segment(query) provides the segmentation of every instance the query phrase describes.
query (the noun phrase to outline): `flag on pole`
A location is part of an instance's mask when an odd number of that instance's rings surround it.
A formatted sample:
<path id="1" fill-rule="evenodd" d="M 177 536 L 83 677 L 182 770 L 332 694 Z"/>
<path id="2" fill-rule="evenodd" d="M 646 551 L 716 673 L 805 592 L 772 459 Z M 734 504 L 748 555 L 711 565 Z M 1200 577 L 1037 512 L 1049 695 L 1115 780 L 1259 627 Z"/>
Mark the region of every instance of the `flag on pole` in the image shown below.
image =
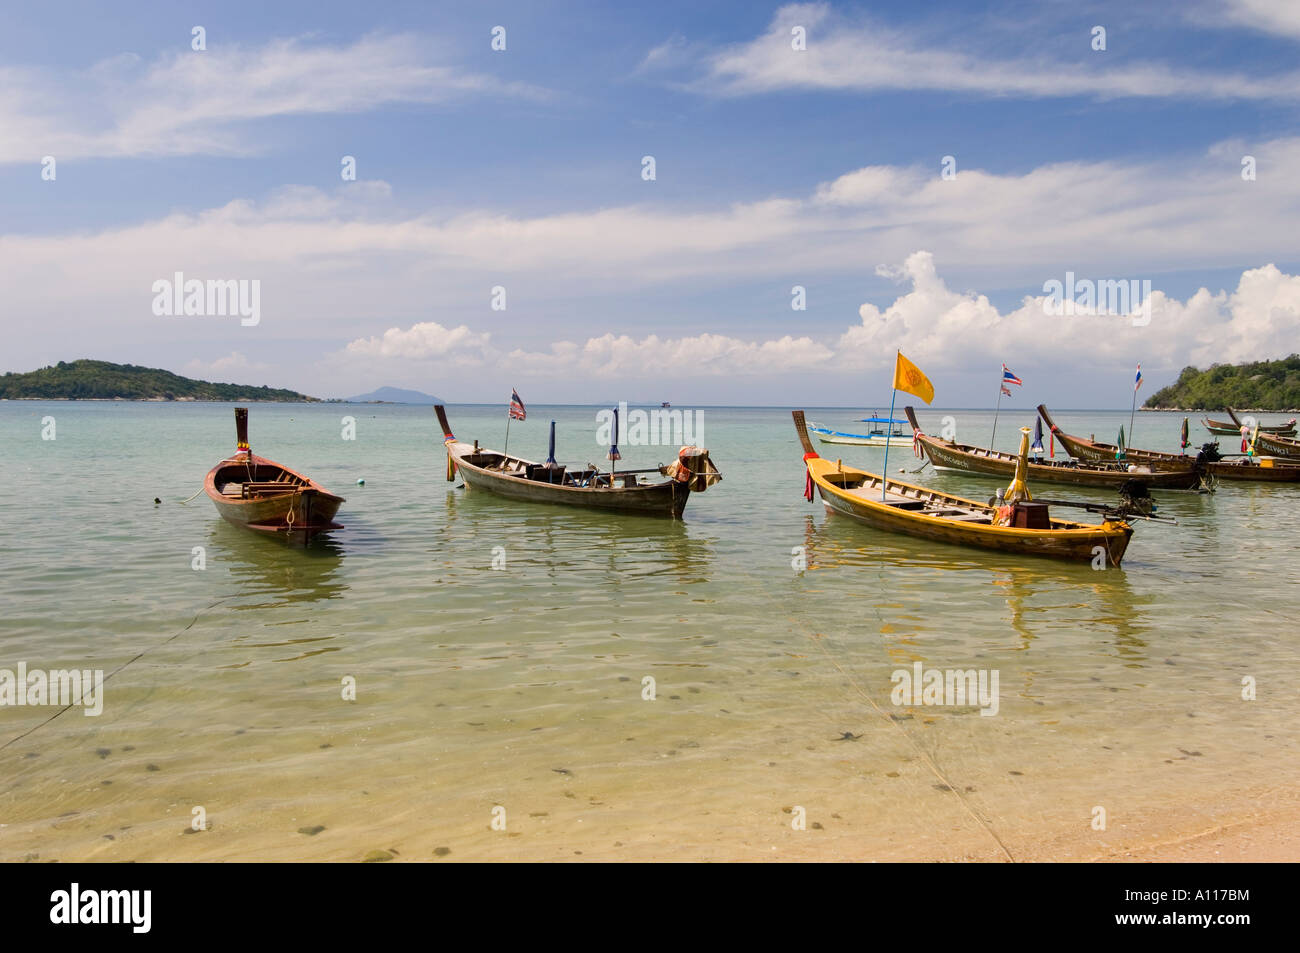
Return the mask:
<path id="1" fill-rule="evenodd" d="M 896 365 L 894 374 L 893 387 L 914 395 L 928 404 L 932 402 L 934 395 L 933 385 L 917 366 L 904 357 L 900 352 L 896 353 Z"/>
<path id="2" fill-rule="evenodd" d="M 1003 363 L 1002 367 L 1003 371 L 1002 379 L 1004 392 L 1010 396 L 1009 392 L 1005 390 L 1007 384 L 1014 384 L 1021 387 L 1024 383 Z"/>
<path id="3" fill-rule="evenodd" d="M 1135 381 L 1135 394 L 1140 387 L 1142 382 L 1142 377 L 1140 365 L 1140 361 L 1137 366 L 1136 376 Z"/>
<path id="4" fill-rule="evenodd" d="M 1041 457 L 1044 451 L 1044 447 L 1042 441 L 1043 432 L 1042 431 L 1042 422 L 1040 417 L 1035 417 L 1035 425 L 1032 443 L 1030 448 L 1032 452 Z"/>
<path id="5" fill-rule="evenodd" d="M 1125 439 L 1125 433 L 1122 424 L 1118 434 L 1117 445 L 1117 450 L 1115 455 L 1117 460 L 1126 458 Z"/>
<path id="6" fill-rule="evenodd" d="M 512 390 L 512 396 L 509 411 L 509 417 L 513 419 L 517 419 L 522 421 L 526 419 L 526 410 L 516 390 Z"/>
<path id="7" fill-rule="evenodd" d="M 1001 393 L 1006 396 L 1010 397 L 1012 394 L 1004 383 L 1001 387 Z"/>

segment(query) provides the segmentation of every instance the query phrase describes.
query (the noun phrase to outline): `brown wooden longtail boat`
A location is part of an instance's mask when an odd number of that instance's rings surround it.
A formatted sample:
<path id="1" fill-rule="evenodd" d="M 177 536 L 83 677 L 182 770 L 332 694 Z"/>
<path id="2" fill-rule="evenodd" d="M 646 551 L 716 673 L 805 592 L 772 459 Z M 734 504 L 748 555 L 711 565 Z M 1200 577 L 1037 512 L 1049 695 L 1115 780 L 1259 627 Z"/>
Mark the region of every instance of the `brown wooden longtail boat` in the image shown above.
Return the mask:
<path id="1" fill-rule="evenodd" d="M 1291 459 L 1300 458 L 1300 441 L 1277 435 L 1261 432 L 1252 436 L 1256 451 L 1264 454 Z"/>
<path id="2" fill-rule="evenodd" d="M 1202 418 L 1202 425 L 1214 435 L 1239 435 L 1245 424 L 1231 407 L 1226 408 L 1232 422 L 1219 421 L 1212 418 Z M 1271 425 L 1260 425 L 1258 430 L 1262 433 L 1291 437 L 1297 433 L 1297 419 L 1293 418 L 1285 424 Z"/>
<path id="3" fill-rule="evenodd" d="M 434 408 L 442 428 L 449 461 L 447 479 L 454 480 L 457 472 L 469 489 L 484 490 L 513 500 L 570 505 L 628 513 L 680 518 L 691 492 L 702 492 L 722 478 L 704 448 L 682 447 L 673 463 L 651 470 L 602 471 L 593 465 L 572 469 L 559 464 L 534 462 L 457 440 L 449 425 L 444 406 Z M 645 473 L 657 473 L 666 479 L 651 482 L 642 478 Z"/>
<path id="4" fill-rule="evenodd" d="M 1139 479 L 1150 488 L 1173 489 L 1198 489 L 1202 482 L 1202 473 L 1193 457 L 1185 457 L 1185 469 L 1156 470 L 1146 467 L 1118 463 L 1096 464 L 1067 461 L 1028 462 L 1028 477 L 1032 483 L 1054 483 L 1118 489 L 1132 479 Z M 904 411 L 912 428 L 915 444 L 937 470 L 947 470 L 1008 479 L 1014 475 L 1019 458 L 1014 454 L 949 441 L 927 435 L 921 430 L 913 408 L 907 405 Z"/>
<path id="5" fill-rule="evenodd" d="M 1055 425 L 1045 405 L 1040 404 L 1037 409 L 1050 430 L 1071 455 L 1086 463 L 1116 463 L 1119 459 L 1117 446 L 1071 435 L 1064 432 Z M 1187 455 L 1125 447 L 1123 461 L 1147 466 L 1154 470 L 1182 470 L 1188 467 L 1192 461 Z"/>
<path id="6" fill-rule="evenodd" d="M 217 464 L 207 475 L 204 489 L 222 517 L 231 523 L 258 531 L 284 534 L 305 541 L 321 532 L 344 528 L 333 519 L 344 499 L 328 491 L 307 477 L 283 465 L 252 454 L 248 440 L 247 408 L 239 407 L 235 409 L 237 435 L 237 450 L 233 456 Z"/>
<path id="7" fill-rule="evenodd" d="M 820 457 L 812 445 L 802 410 L 793 412 L 793 420 L 803 449 L 809 484 L 806 495 L 811 502 L 814 486 L 829 513 L 842 514 L 874 528 L 929 540 L 1027 555 L 1090 561 L 1103 554 L 1111 565 L 1119 566 L 1134 528 L 1122 513 L 1099 506 L 1083 506 L 1103 513 L 1103 523 L 1096 525 L 1050 518 L 1047 505 L 1032 502 L 1025 481 L 1028 470 L 1028 430 L 1024 428 L 1017 468 L 1003 507 L 992 506 L 894 480 Z"/>

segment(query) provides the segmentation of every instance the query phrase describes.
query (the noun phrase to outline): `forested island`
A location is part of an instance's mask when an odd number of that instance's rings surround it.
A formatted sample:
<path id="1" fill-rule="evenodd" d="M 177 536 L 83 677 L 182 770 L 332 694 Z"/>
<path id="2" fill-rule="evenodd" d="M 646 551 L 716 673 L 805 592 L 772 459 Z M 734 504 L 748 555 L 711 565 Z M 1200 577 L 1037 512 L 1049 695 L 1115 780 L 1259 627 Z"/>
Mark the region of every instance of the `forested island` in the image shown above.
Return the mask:
<path id="1" fill-rule="evenodd" d="M 1237 365 L 1214 365 L 1203 371 L 1190 366 L 1183 369 L 1175 383 L 1152 394 L 1143 405 L 1144 410 L 1217 411 L 1230 407 L 1240 410 L 1294 413 L 1300 406 L 1300 355 L 1294 354 L 1282 360 L 1246 363 Z"/>
<path id="2" fill-rule="evenodd" d="M 316 402 L 320 399 L 285 389 L 209 382 L 187 378 L 162 369 L 85 359 L 63 362 L 27 373 L 7 373 L 0 377 L 0 399 L 136 400 L 185 401 Z"/>

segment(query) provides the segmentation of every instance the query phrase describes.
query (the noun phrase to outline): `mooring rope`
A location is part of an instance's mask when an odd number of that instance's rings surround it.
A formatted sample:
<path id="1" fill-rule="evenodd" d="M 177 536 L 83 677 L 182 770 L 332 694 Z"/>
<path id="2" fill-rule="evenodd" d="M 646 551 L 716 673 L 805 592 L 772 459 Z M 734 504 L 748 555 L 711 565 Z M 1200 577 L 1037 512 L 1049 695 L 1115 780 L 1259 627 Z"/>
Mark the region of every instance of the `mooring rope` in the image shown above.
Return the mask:
<path id="1" fill-rule="evenodd" d="M 246 583 L 236 594 L 223 598 L 199 610 L 191 621 L 179 631 L 163 641 L 139 653 L 119 666 L 104 677 L 101 687 L 117 674 L 146 655 L 170 643 L 190 629 L 198 620 L 204 612 L 241 595 L 250 583 Z M 0 745 L 0 752 L 43 727 L 74 707 L 79 707 L 80 702 L 74 702 L 63 707 L 51 714 L 48 718 Z"/>

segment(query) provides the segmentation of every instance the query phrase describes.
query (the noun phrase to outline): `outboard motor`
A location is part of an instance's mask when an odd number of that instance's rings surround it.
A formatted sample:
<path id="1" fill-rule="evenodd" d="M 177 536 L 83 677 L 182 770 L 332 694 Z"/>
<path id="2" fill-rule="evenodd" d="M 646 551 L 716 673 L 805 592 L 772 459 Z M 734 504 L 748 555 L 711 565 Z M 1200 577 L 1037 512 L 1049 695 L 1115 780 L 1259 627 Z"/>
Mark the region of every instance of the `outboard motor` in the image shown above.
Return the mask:
<path id="1" fill-rule="evenodd" d="M 694 446 L 683 446 L 679 451 L 677 459 L 672 463 L 659 469 L 662 474 L 681 483 L 686 483 L 693 492 L 702 492 L 723 478 L 711 460 L 707 449 Z"/>
<path id="2" fill-rule="evenodd" d="M 1128 479 L 1120 486 L 1118 491 L 1120 500 L 1119 510 L 1121 514 L 1152 516 L 1157 508 L 1146 483 L 1139 479 Z"/>
<path id="3" fill-rule="evenodd" d="M 1196 458 L 1196 464 L 1201 464 L 1217 462 L 1223 459 L 1222 455 L 1219 451 L 1219 443 L 1216 441 L 1203 444 Z"/>

